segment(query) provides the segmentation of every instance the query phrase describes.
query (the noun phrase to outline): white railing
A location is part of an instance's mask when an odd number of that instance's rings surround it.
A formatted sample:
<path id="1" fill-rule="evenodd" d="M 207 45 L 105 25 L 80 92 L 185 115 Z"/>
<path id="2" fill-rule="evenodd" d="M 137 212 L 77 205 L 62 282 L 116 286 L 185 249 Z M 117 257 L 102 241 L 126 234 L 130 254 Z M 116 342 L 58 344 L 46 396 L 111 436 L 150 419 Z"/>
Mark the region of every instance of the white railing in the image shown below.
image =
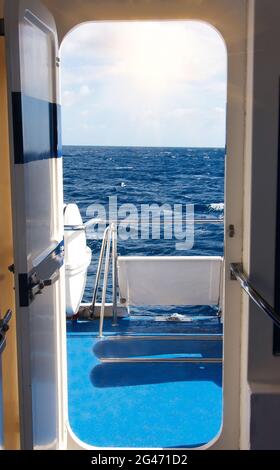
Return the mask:
<path id="1" fill-rule="evenodd" d="M 124 280 L 118 265 L 117 244 L 117 223 L 115 222 L 107 226 L 104 232 L 102 242 L 93 292 L 91 307 L 91 318 L 93 318 L 96 305 L 97 297 L 101 278 L 103 263 L 104 269 L 99 326 L 99 337 L 103 338 L 103 330 L 107 289 L 108 285 L 108 278 L 110 270 L 110 261 L 112 261 L 112 292 L 113 314 L 113 325 L 117 325 L 117 312 L 118 304 L 117 300 L 118 280 L 120 275 L 121 297 L 128 303 L 139 305 L 141 304 L 140 300 L 136 301 L 129 297 L 133 296 L 135 283 L 133 287 L 128 282 L 128 277 Z M 221 270 L 223 258 L 219 257 L 195 257 L 197 258 L 183 257 L 122 257 L 118 259 L 121 266 L 126 264 L 140 266 L 144 260 L 147 268 L 147 263 L 168 263 L 168 269 L 160 268 L 161 274 L 168 272 L 174 263 L 184 261 L 185 266 L 198 261 L 204 264 L 204 269 L 200 271 L 199 276 L 190 276 L 192 282 L 192 286 L 202 280 L 205 270 L 211 272 L 205 280 L 205 289 L 207 299 L 203 300 L 203 305 L 214 304 L 219 303 L 221 284 Z M 172 283 L 168 286 L 164 286 L 164 282 L 162 282 L 162 275 L 158 276 L 151 269 L 152 277 L 147 275 L 147 270 L 141 272 L 141 283 L 139 277 L 135 279 L 137 286 L 137 297 L 141 296 L 141 302 L 146 296 L 152 306 L 154 303 L 147 294 L 150 288 L 154 291 L 153 298 L 157 295 L 157 301 L 159 301 L 159 291 L 156 280 L 158 279 L 167 297 Z M 198 224 L 219 224 L 223 223 L 223 219 L 197 219 L 192 222 Z M 98 219 L 92 219 L 75 230 L 85 230 L 95 223 L 101 223 L 106 221 Z M 172 305 L 186 304 L 181 300 L 181 296 L 175 291 L 175 298 L 172 298 Z M 177 278 L 175 283 L 182 291 L 186 291 L 186 286 L 182 286 Z M 192 268 L 190 272 L 178 274 L 182 281 L 187 278 L 182 274 L 191 274 Z M 197 299 L 191 298 L 191 304 L 196 305 L 200 305 Z M 165 278 L 170 282 L 170 276 L 165 274 Z M 172 276 L 175 280 L 177 267 Z M 127 295 L 127 290 L 130 291 L 130 296 Z M 137 275 L 137 268 L 133 273 Z M 127 269 L 123 270 L 128 274 Z M 144 273 L 146 271 L 146 281 Z M 170 304 L 165 302 L 164 305 Z M 143 283 L 142 290 L 140 288 Z M 147 287 L 148 282 L 149 289 Z"/>

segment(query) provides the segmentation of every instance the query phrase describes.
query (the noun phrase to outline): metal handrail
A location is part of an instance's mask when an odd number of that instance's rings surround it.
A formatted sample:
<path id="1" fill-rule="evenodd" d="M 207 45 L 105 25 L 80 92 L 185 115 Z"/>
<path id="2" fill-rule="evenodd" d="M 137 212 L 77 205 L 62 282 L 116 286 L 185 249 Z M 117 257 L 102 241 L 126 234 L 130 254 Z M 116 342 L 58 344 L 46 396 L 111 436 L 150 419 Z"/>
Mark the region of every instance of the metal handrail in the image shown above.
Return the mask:
<path id="1" fill-rule="evenodd" d="M 106 224 L 110 225 L 113 223 L 105 219 L 90 219 L 90 220 L 81 225 L 65 225 L 63 230 L 70 231 L 74 231 L 85 230 L 92 225 L 97 224 Z M 155 221 L 155 220 L 150 221 L 150 219 L 143 219 L 145 220 L 139 219 L 120 220 L 116 220 L 113 222 L 116 226 L 122 223 L 137 224 L 141 225 L 141 223 L 149 223 L 159 225 L 163 225 L 166 223 L 173 223 L 175 219 L 171 218 L 164 218 L 164 220 Z M 224 218 L 216 219 L 207 219 L 188 219 L 181 221 L 187 225 L 194 224 L 224 224 Z M 176 222 L 176 217 L 175 220 Z"/>
<path id="2" fill-rule="evenodd" d="M 103 327 L 105 311 L 106 296 L 110 266 L 110 262 L 111 244 L 112 246 L 112 286 L 113 308 L 113 326 L 117 325 L 117 229 L 115 224 L 111 224 L 104 231 L 97 271 L 96 275 L 91 308 L 91 318 L 94 318 L 94 312 L 100 280 L 105 250 L 106 250 L 103 282 L 101 306 L 99 324 L 99 337 L 103 338 Z"/>
<path id="3" fill-rule="evenodd" d="M 90 317 L 93 318 L 100 281 L 105 250 L 106 248 L 106 253 L 103 285 L 102 294 L 102 298 L 100 314 L 99 337 L 103 337 L 103 327 L 105 311 L 106 296 L 108 280 L 111 244 L 112 242 L 112 283 L 113 311 L 113 326 L 117 325 L 117 225 L 123 221 L 116 221 L 108 225 L 105 229 L 103 236 L 99 260 L 96 274 L 91 307 L 91 313 Z M 105 219 L 93 218 L 80 225 L 65 225 L 64 230 L 73 232 L 84 231 L 92 225 L 100 223 L 108 223 Z M 185 223 L 204 224 L 220 224 L 224 222 L 223 218 L 219 219 L 202 219 L 186 220 Z M 166 223 L 166 219 L 163 221 L 156 221 L 157 224 L 161 225 Z M 129 223 L 139 223 L 139 220 L 129 220 Z M 174 219 L 171 219 L 167 222 L 172 223 Z"/>
<path id="4" fill-rule="evenodd" d="M 280 327 L 280 315 L 258 292 L 252 285 L 250 281 L 246 275 L 243 270 L 243 265 L 240 263 L 231 263 L 230 268 L 233 281 L 234 280 L 238 280 L 242 288 L 247 294 L 262 311 L 274 322 L 277 327 Z"/>
<path id="5" fill-rule="evenodd" d="M 117 228 L 114 222 L 111 226 L 112 242 L 112 286 L 113 308 L 113 326 L 117 326 L 117 271 L 117 257 L 118 259 L 117 250 Z"/>
<path id="6" fill-rule="evenodd" d="M 91 317 L 95 316 L 94 315 L 94 312 L 97 296 L 100 280 L 102 268 L 102 266 L 105 250 L 107 244 L 107 240 L 108 234 L 110 230 L 110 226 L 108 226 L 105 230 L 103 236 L 103 237 L 100 254 L 99 259 L 96 276 L 95 279 L 95 284 L 93 292 L 92 304 L 91 309 Z"/>
<path id="7" fill-rule="evenodd" d="M 93 218 L 82 224 L 74 225 L 64 225 L 64 231 L 86 231 L 90 226 L 95 225 L 101 223 L 103 223 L 103 220 L 98 218 Z"/>

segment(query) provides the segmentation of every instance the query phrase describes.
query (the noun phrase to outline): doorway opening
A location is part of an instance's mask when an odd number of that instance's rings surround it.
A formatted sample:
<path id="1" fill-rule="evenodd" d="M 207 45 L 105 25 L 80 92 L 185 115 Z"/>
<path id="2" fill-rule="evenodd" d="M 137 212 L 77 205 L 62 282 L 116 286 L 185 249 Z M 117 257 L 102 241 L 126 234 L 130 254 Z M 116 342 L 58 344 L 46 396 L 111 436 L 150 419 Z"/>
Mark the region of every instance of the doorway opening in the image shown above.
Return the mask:
<path id="1" fill-rule="evenodd" d="M 67 36 L 62 45 L 62 134 L 63 140 L 66 264 L 69 423 L 74 433 L 86 444 L 101 447 L 198 447 L 212 441 L 219 433 L 222 423 L 222 390 L 223 340 L 222 281 L 224 246 L 224 201 L 227 59 L 224 41 L 214 28 L 204 23 L 191 21 L 131 22 L 89 23 L 78 27 Z"/>

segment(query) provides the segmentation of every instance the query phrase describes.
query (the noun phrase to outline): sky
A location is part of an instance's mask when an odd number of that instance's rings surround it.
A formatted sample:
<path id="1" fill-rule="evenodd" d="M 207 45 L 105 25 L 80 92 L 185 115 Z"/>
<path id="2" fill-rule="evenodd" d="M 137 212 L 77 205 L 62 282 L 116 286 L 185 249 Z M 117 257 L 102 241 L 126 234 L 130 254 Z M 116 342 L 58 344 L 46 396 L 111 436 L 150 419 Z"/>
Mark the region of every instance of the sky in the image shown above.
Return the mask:
<path id="1" fill-rule="evenodd" d="M 178 22 L 135 22 L 87 23 L 80 26 L 68 34 L 64 40 L 61 48 L 62 134 L 63 145 L 146 146 L 193 147 L 223 147 L 225 143 L 225 126 L 227 59 L 225 44 L 215 29 L 205 23 L 186 21 Z"/>

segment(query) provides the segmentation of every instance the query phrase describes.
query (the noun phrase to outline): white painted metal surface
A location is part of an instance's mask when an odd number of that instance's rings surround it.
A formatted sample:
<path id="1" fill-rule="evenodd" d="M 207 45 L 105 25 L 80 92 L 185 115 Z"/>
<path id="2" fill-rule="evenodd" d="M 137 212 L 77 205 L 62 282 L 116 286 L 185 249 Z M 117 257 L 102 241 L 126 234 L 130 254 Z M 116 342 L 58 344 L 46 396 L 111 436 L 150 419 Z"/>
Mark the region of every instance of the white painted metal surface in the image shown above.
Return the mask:
<path id="1" fill-rule="evenodd" d="M 82 300 L 86 283 L 88 266 L 90 265 L 92 254 L 90 249 L 86 243 L 86 235 L 85 230 L 81 230 L 75 231 L 69 230 L 64 232 L 65 254 L 65 280 L 66 302 L 66 311 L 67 315 L 73 315 L 77 313 Z M 82 226 L 83 224 L 82 218 L 78 206 L 75 204 L 68 204 L 64 210 L 64 225 L 74 226 Z"/>
<path id="2" fill-rule="evenodd" d="M 222 262 L 222 258 L 218 257 L 118 257 L 118 271 L 120 294 L 121 298 L 125 299 L 127 306 L 160 305 L 215 305 L 219 304 L 221 282 Z"/>

